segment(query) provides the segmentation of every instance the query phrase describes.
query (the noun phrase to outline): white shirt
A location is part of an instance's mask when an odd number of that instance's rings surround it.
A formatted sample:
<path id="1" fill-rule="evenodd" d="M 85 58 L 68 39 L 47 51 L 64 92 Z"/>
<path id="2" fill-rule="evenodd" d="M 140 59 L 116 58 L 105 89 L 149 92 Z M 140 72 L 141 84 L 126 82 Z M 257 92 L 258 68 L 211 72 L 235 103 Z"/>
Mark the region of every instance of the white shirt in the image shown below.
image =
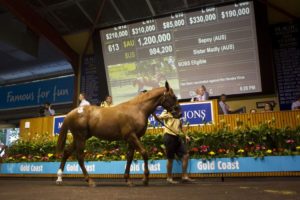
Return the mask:
<path id="1" fill-rule="evenodd" d="M 219 105 L 223 112 L 223 114 L 228 114 L 229 112 L 229 106 L 225 103 L 223 101 L 219 101 Z"/>
<path id="2" fill-rule="evenodd" d="M 80 102 L 79 107 L 84 106 L 89 106 L 91 104 L 86 100 L 84 99 Z"/>
<path id="3" fill-rule="evenodd" d="M 47 116 L 54 116 L 55 114 L 55 110 L 54 110 L 50 108 L 48 108 L 48 109 L 44 111 L 44 115 Z"/>
<path id="4" fill-rule="evenodd" d="M 300 108 L 300 101 L 299 100 L 294 102 L 293 101 L 291 108 L 292 110 L 296 110 Z"/>

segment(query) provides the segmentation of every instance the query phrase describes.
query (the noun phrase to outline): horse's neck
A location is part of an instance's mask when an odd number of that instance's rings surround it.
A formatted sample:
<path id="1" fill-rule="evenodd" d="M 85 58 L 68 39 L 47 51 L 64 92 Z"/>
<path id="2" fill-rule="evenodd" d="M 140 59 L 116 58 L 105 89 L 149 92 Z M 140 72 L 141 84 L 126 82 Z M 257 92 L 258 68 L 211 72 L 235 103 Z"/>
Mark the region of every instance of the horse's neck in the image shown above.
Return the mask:
<path id="1" fill-rule="evenodd" d="M 153 113 L 156 108 L 160 103 L 160 99 L 163 94 L 164 94 L 165 90 L 165 88 L 163 87 L 159 88 L 157 88 L 152 90 L 145 94 L 144 93 L 144 98 L 143 98 L 141 103 L 140 104 L 140 110 L 144 111 L 144 113 L 148 116 Z"/>

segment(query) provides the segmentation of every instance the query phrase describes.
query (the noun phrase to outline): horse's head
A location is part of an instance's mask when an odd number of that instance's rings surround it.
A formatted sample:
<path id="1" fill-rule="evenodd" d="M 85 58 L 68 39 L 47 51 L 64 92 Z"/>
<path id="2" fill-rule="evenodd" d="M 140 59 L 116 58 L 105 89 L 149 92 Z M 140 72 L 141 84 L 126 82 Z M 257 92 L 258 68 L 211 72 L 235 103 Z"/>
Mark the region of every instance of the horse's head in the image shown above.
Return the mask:
<path id="1" fill-rule="evenodd" d="M 171 87 L 170 89 L 168 82 L 166 80 L 165 85 L 166 90 L 161 98 L 161 106 L 167 110 L 169 112 L 176 118 L 180 118 L 182 116 L 181 109 L 176 96 L 173 91 Z"/>

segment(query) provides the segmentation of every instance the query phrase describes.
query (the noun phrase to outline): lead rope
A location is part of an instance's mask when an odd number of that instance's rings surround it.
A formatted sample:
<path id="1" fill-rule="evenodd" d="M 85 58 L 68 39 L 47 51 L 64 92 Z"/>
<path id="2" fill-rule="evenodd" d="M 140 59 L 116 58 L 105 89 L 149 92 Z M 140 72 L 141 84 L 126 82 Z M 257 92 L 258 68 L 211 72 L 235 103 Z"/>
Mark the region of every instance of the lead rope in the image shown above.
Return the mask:
<path id="1" fill-rule="evenodd" d="M 156 115 L 157 114 L 152 113 L 152 114 L 156 121 L 157 121 L 161 124 L 166 128 L 177 135 L 179 134 L 171 128 L 164 124 L 165 123 L 161 121 Z"/>

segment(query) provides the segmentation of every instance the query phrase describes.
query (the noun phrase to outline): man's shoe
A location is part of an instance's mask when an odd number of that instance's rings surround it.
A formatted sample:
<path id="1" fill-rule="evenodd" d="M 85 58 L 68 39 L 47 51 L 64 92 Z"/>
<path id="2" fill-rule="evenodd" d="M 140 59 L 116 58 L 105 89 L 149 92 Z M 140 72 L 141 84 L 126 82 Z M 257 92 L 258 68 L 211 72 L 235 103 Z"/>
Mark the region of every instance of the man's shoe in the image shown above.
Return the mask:
<path id="1" fill-rule="evenodd" d="M 187 183 L 191 183 L 195 182 L 195 179 L 192 179 L 188 177 L 183 177 L 182 180 L 182 182 Z"/>
<path id="2" fill-rule="evenodd" d="M 178 184 L 180 182 L 176 181 L 175 182 L 172 178 L 168 178 L 166 179 L 167 183 L 172 184 Z"/>

